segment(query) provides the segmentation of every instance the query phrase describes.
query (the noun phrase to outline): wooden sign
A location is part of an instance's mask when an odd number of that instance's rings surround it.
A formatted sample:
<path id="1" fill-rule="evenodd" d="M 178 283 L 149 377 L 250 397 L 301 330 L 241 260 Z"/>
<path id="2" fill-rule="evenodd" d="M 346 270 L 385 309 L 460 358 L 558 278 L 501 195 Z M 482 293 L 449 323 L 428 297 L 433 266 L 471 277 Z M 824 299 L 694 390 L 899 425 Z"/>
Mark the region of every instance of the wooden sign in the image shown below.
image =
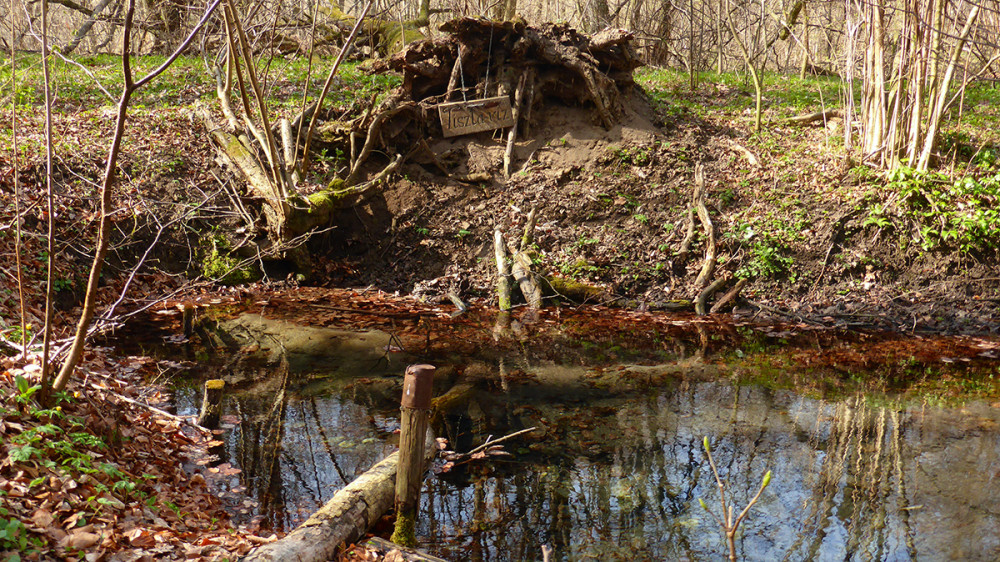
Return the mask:
<path id="1" fill-rule="evenodd" d="M 449 137 L 513 126 L 515 122 L 512 111 L 509 96 L 499 96 L 487 99 L 439 104 L 438 109 L 444 137 Z"/>

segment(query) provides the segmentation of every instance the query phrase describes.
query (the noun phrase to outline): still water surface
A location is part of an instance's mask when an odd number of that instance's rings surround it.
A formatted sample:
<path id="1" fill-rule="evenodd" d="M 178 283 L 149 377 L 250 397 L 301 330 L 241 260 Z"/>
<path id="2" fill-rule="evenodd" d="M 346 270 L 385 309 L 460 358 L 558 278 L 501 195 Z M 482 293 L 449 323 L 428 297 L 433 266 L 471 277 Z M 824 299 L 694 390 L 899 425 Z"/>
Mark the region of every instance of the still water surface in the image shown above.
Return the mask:
<path id="1" fill-rule="evenodd" d="M 454 468 L 426 479 L 418 535 L 423 549 L 451 560 L 540 560 L 543 543 L 554 547 L 557 560 L 721 560 L 726 542 L 717 524 L 699 504 L 699 497 L 718 515 L 720 495 L 701 444 L 707 435 L 730 501 L 741 511 L 769 469 L 774 477 L 737 536 L 737 553 L 749 560 L 1000 560 L 1000 417 L 996 408 L 976 401 L 953 407 L 858 394 L 826 400 L 718 377 L 704 354 L 680 352 L 621 366 L 547 348 L 545 353 L 479 349 L 475 356 L 384 354 L 379 333 L 337 332 L 323 357 L 296 356 L 288 344 L 263 349 L 263 359 L 232 364 L 220 374 L 240 390 L 227 397 L 223 412 L 229 424 L 220 456 L 237 469 L 220 485 L 248 495 L 234 494 L 234 511 L 282 529 L 296 526 L 344 485 L 393 450 L 398 414 L 399 375 L 407 362 L 432 359 L 439 367 L 441 394 L 453 383 L 474 379 L 474 391 L 433 426 L 457 450 L 467 450 L 485 440 L 530 426 L 540 427 L 531 437 L 507 444 L 514 458 Z M 180 387 L 176 396 L 179 415 L 194 414 L 198 394 L 193 387 Z M 357 350 L 366 346 L 378 351 L 369 357 Z"/>

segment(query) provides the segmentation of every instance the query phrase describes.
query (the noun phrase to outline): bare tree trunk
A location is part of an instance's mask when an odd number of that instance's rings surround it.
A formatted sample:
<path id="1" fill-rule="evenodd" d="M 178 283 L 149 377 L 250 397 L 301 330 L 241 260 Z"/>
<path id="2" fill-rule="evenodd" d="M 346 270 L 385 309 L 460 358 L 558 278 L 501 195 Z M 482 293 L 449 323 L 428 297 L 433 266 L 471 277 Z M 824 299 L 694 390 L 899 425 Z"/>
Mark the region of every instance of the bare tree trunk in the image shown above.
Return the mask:
<path id="1" fill-rule="evenodd" d="M 728 18 L 728 16 L 724 14 L 726 4 L 725 0 L 719 0 L 718 4 L 716 7 L 716 30 L 717 52 L 717 63 L 716 72 L 721 75 L 724 71 L 724 61 L 723 57 L 724 53 L 723 30 L 723 18 Z"/>
<path id="2" fill-rule="evenodd" d="M 908 160 L 912 162 L 918 158 L 918 148 L 925 105 L 925 89 L 928 85 L 928 79 L 934 80 L 933 75 L 936 75 L 936 57 L 931 57 L 932 61 L 928 64 L 927 57 L 918 58 L 923 46 L 927 44 L 927 30 L 918 28 L 914 33 L 912 50 L 917 60 L 913 61 L 909 79 L 910 98 L 916 102 L 910 110 L 908 142 L 906 153 Z M 928 8 L 932 10 L 935 3 L 943 9 L 943 1 L 928 0 Z M 913 13 L 916 18 L 920 17 L 918 12 L 914 9 Z M 918 0 L 914 0 L 914 8 L 918 7 Z M 939 33 L 939 30 L 931 31 L 931 34 Z M 905 29 L 902 36 L 906 36 Z"/>
<path id="3" fill-rule="evenodd" d="M 847 31 L 845 60 L 844 67 L 845 85 L 843 89 L 844 107 L 844 146 L 849 152 L 853 145 L 853 124 L 856 112 L 854 92 L 855 84 L 855 46 L 857 42 L 857 36 L 862 23 L 852 19 L 857 15 L 855 11 L 851 9 L 851 0 L 845 0 L 845 27 Z M 824 48 L 828 48 L 829 42 L 824 42 Z"/>
<path id="4" fill-rule="evenodd" d="M 659 8 L 659 20 L 656 34 L 658 41 L 653 51 L 653 60 L 659 64 L 665 64 L 667 60 L 669 51 L 669 45 L 672 40 L 673 23 L 672 19 L 673 7 L 671 0 L 661 0 Z"/>
<path id="5" fill-rule="evenodd" d="M 26 360 L 28 343 L 25 300 L 21 253 L 22 238 L 21 217 L 21 192 L 19 179 L 18 150 L 17 105 L 15 95 L 11 95 L 11 113 L 12 153 L 11 157 L 15 204 L 15 260 L 19 307 L 21 347 L 21 356 Z M 17 82 L 16 37 L 14 21 L 15 7 L 15 0 L 11 0 L 10 4 L 11 12 L 11 41 L 10 45 L 11 77 L 11 92 L 17 92 Z"/>
<path id="6" fill-rule="evenodd" d="M 45 299 L 45 308 L 42 360 L 40 382 L 42 403 L 48 403 L 51 368 L 49 363 L 52 331 L 54 270 L 55 251 L 54 246 L 55 236 L 54 227 L 55 221 L 52 182 L 53 168 L 52 101 L 48 38 L 49 27 L 48 14 L 48 0 L 41 0 L 41 27 L 43 80 L 45 112 L 44 136 L 45 140 L 45 176 L 47 219 L 47 265 Z"/>
<path id="7" fill-rule="evenodd" d="M 182 15 L 188 7 L 179 0 L 144 0 L 145 7 L 148 12 L 155 15 L 157 20 L 153 29 L 154 43 L 151 50 L 158 53 L 166 51 L 169 47 L 171 41 L 179 35 L 181 29 Z"/>
<path id="8" fill-rule="evenodd" d="M 864 60 L 864 84 L 862 98 L 862 151 L 865 156 L 879 155 L 879 161 L 884 163 L 887 125 L 887 102 L 885 89 L 884 22 L 885 15 L 884 0 L 874 0 L 864 8 L 867 27 L 867 47 Z"/>
<path id="9" fill-rule="evenodd" d="M 743 56 L 746 67 L 751 76 L 755 90 L 755 103 L 754 126 L 755 132 L 760 132 L 762 124 L 762 87 L 758 70 L 756 68 L 747 46 L 743 40 L 739 35 L 733 23 L 731 11 L 728 10 L 728 0 L 727 1 L 727 10 L 728 14 L 726 20 L 733 38 L 737 43 Z"/>
<path id="10" fill-rule="evenodd" d="M 943 31 L 946 6 L 944 0 L 906 0 L 892 13 L 899 26 L 890 31 L 885 0 L 876 0 L 870 3 L 855 2 L 849 6 L 849 13 L 861 14 L 861 23 L 866 28 L 862 104 L 862 155 L 885 168 L 897 168 L 905 157 L 917 170 L 926 171 L 929 166 L 950 94 L 949 90 L 960 58 L 980 12 L 980 6 L 971 6 L 961 30 L 949 34 Z M 945 59 L 945 37 L 952 37 L 947 67 L 942 77 L 938 76 L 938 59 Z M 852 52 L 856 37 L 852 32 L 848 40 L 848 74 L 853 66 Z M 959 26 L 959 13 L 953 19 L 955 29 Z M 851 114 L 846 111 L 845 124 L 850 122 Z M 893 53 L 891 60 L 887 60 L 886 53 Z M 848 21 L 848 29 L 857 29 Z"/>
<path id="11" fill-rule="evenodd" d="M 517 0 L 505 0 L 504 4 L 503 17 L 503 21 L 509 21 L 513 20 L 516 16 L 517 10 Z"/>
<path id="12" fill-rule="evenodd" d="M 643 29 L 642 14 L 644 6 L 644 0 L 634 0 L 629 19 L 629 27 L 634 30 Z"/>
<path id="13" fill-rule="evenodd" d="M 801 45 L 802 57 L 799 75 L 800 79 L 804 79 L 811 63 L 809 40 L 810 33 L 809 24 L 809 15 L 807 10 L 803 9 L 803 28 Z"/>
<path id="14" fill-rule="evenodd" d="M 689 81 L 689 86 L 692 91 L 696 89 L 695 58 L 694 24 L 694 0 L 689 0 L 688 4 L 689 20 L 689 32 L 688 59 Z"/>
<path id="15" fill-rule="evenodd" d="M 612 18 L 607 0 L 587 0 L 586 7 L 586 16 L 583 28 L 589 33 L 595 33 L 609 26 Z"/>
<path id="16" fill-rule="evenodd" d="M 970 10 L 964 27 L 961 32 L 953 49 L 948 67 L 938 89 L 936 102 L 931 111 L 928 122 L 926 136 L 917 169 L 924 171 L 928 169 L 931 153 L 936 145 L 940 124 L 948 99 L 949 89 L 957 64 L 969 35 L 980 11 L 980 6 L 976 5 Z"/>

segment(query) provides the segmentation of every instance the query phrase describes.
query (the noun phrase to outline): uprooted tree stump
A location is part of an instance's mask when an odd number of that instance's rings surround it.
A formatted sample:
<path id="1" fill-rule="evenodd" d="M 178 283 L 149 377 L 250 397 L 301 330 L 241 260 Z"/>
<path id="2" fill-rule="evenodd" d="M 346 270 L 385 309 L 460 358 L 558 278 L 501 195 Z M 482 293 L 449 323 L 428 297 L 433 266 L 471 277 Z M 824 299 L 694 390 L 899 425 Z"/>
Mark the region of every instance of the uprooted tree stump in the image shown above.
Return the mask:
<path id="1" fill-rule="evenodd" d="M 374 98 L 367 110 L 351 120 L 338 120 L 314 103 L 293 119 L 269 121 L 254 78 L 248 50 L 241 43 L 238 15 L 227 11 L 231 56 L 218 70 L 219 96 L 227 126 L 217 126 L 208 111 L 202 113 L 222 162 L 246 181 L 252 194 L 262 201 L 270 245 L 285 249 L 311 231 L 329 226 L 335 211 L 352 205 L 408 160 L 432 165 L 445 176 L 452 176 L 441 155 L 435 154 L 426 140 L 443 136 L 437 105 L 455 101 L 505 97 L 510 100 L 514 125 L 508 131 L 503 162 L 497 165 L 509 176 L 512 168 L 512 148 L 519 134 L 529 135 L 534 107 L 555 100 L 562 104 L 592 106 L 595 121 L 611 129 L 624 114 L 623 96 L 634 86 L 633 70 L 642 64 L 632 46 L 632 34 L 622 30 L 607 30 L 589 37 L 564 24 L 546 24 L 535 28 L 519 22 L 501 22 L 478 18 L 453 19 L 440 27 L 448 34 L 433 40 L 417 40 L 390 58 L 377 61 L 370 66 L 374 72 L 401 71 L 404 84 L 374 108 Z M 325 179 L 325 188 L 306 196 L 298 185 L 306 175 L 295 161 L 308 145 L 310 152 L 325 150 L 350 155 L 345 175 Z M 301 126 L 314 115 L 327 118 L 314 129 Z M 233 103 L 234 74 L 238 79 L 241 104 Z M 255 100 L 259 109 L 249 110 Z"/>
<path id="2" fill-rule="evenodd" d="M 608 30 L 591 37 L 577 32 L 565 24 L 546 24 L 537 28 L 514 22 L 500 22 L 477 18 L 462 18 L 446 22 L 440 28 L 449 34 L 438 39 L 416 41 L 392 57 L 374 62 L 371 66 L 373 72 L 399 71 L 403 77 L 403 85 L 373 110 L 358 118 L 347 122 L 330 121 L 321 126 L 317 147 L 338 150 L 351 155 L 350 171 L 344 182 L 345 187 L 356 184 L 372 166 L 370 160 L 374 154 L 399 154 L 406 160 L 420 160 L 446 175 L 450 175 L 440 155 L 434 153 L 426 141 L 445 135 L 437 113 L 440 104 L 458 101 L 472 101 L 505 96 L 510 99 L 514 120 L 507 139 L 503 170 L 509 175 L 512 146 L 519 131 L 526 134 L 530 131 L 533 108 L 553 99 L 568 105 L 588 105 L 593 107 L 596 119 L 606 128 L 614 126 L 624 112 L 622 94 L 634 86 L 633 71 L 642 64 L 631 45 L 632 33 L 620 30 Z"/>
<path id="3" fill-rule="evenodd" d="M 607 30 L 593 36 L 582 35 L 566 24 L 545 24 L 537 28 L 517 22 L 501 22 L 469 17 L 446 22 L 440 29 L 450 34 L 440 39 L 417 41 L 387 60 L 377 62 L 373 67 L 376 71 L 395 70 L 403 73 L 403 96 L 399 99 L 419 103 L 425 133 L 441 135 L 435 108 L 437 104 L 456 100 L 506 95 L 514 102 L 520 85 L 523 105 L 522 119 L 531 118 L 530 106 L 542 103 L 546 97 L 556 98 L 567 104 L 592 104 L 601 123 L 608 129 L 617 123 L 623 109 L 621 93 L 634 85 L 633 71 L 642 64 L 631 45 L 632 34 L 623 30 Z M 522 75 L 531 79 L 522 81 Z"/>

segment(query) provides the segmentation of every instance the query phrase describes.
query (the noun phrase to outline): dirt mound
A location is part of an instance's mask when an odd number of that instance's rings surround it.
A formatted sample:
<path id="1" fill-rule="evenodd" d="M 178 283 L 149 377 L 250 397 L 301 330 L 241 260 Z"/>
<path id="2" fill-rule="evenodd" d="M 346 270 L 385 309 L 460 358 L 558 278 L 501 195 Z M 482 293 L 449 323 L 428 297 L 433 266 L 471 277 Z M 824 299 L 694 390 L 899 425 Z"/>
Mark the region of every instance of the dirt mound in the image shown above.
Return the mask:
<path id="1" fill-rule="evenodd" d="M 641 89 L 624 91 L 619 116 L 612 128 L 603 127 L 590 104 L 568 105 L 557 99 L 547 99 L 535 108 L 529 133 L 514 143 L 513 156 L 518 165 L 507 180 L 502 171 L 507 139 L 492 132 L 449 138 L 428 139 L 428 147 L 450 163 L 448 175 L 434 164 L 413 162 L 403 168 L 402 177 L 337 217 L 339 243 L 328 256 L 327 269 L 331 283 L 358 282 L 407 293 L 415 291 L 435 300 L 451 290 L 464 295 L 489 296 L 496 278 L 491 234 L 498 227 L 510 238 L 518 236 L 533 205 L 541 207 L 535 237 L 541 273 L 574 279 L 603 288 L 607 300 L 625 295 L 652 300 L 690 299 L 695 290 L 687 287 L 687 264 L 674 263 L 673 255 L 679 240 L 672 235 L 682 230 L 690 194 L 693 162 L 699 161 L 715 167 L 727 148 L 713 145 L 712 127 L 693 119 L 661 123 Z M 690 265 L 693 274 L 700 264 L 695 260 Z"/>
<path id="2" fill-rule="evenodd" d="M 583 106 L 569 106 L 556 101 L 543 102 L 534 113 L 529 136 L 516 140 L 513 147 L 514 173 L 540 169 L 559 174 L 575 168 L 593 170 L 609 151 L 609 147 L 629 145 L 649 146 L 666 139 L 651 118 L 649 105 L 643 96 L 634 94 L 628 96 L 619 119 L 609 130 L 595 122 L 594 108 Z M 476 177 L 484 181 L 503 183 L 503 164 L 506 147 L 504 140 L 492 132 L 475 135 L 435 139 L 427 144 L 435 153 L 446 155 L 454 160 L 453 175 L 463 178 Z M 428 173 L 439 176 L 438 170 L 429 167 Z"/>
<path id="3" fill-rule="evenodd" d="M 634 242 L 626 231 L 637 225 L 652 234 L 669 219 L 669 208 L 688 197 L 685 176 L 692 161 L 715 161 L 717 156 L 702 149 L 709 138 L 701 133 L 702 123 L 687 122 L 668 139 L 656 111 L 642 89 L 636 86 L 631 73 L 639 64 L 628 33 L 612 30 L 593 37 L 583 36 L 567 26 L 550 24 L 541 28 L 467 18 L 445 24 L 448 35 L 438 40 L 417 42 L 390 60 L 376 65 L 376 70 L 397 70 L 403 73 L 403 86 L 372 113 L 366 145 L 376 143 L 385 157 L 371 159 L 376 167 L 392 161 L 391 154 L 406 154 L 402 177 L 337 217 L 338 238 L 346 243 L 332 255 L 334 260 L 351 259 L 353 267 L 329 266 L 328 272 L 344 274 L 396 290 L 411 291 L 415 286 L 460 289 L 471 287 L 487 293 L 493 280 L 491 235 L 495 227 L 514 235 L 534 205 L 542 209 L 535 241 L 541 254 L 556 250 L 559 262 L 544 260 L 556 273 L 590 283 L 605 283 L 611 295 L 626 281 L 613 273 L 595 274 L 616 261 Z M 448 137 L 439 118 L 438 106 L 458 100 L 474 103 L 505 96 L 511 103 L 515 127 Z M 661 255 L 648 255 L 639 270 L 663 271 L 666 247 Z M 607 230 L 609 217 L 623 219 L 613 230 Z M 631 272 L 633 282 L 646 278 L 645 272 Z M 575 244 L 578 252 L 557 249 Z M 452 281 L 433 280 L 445 276 Z"/>

